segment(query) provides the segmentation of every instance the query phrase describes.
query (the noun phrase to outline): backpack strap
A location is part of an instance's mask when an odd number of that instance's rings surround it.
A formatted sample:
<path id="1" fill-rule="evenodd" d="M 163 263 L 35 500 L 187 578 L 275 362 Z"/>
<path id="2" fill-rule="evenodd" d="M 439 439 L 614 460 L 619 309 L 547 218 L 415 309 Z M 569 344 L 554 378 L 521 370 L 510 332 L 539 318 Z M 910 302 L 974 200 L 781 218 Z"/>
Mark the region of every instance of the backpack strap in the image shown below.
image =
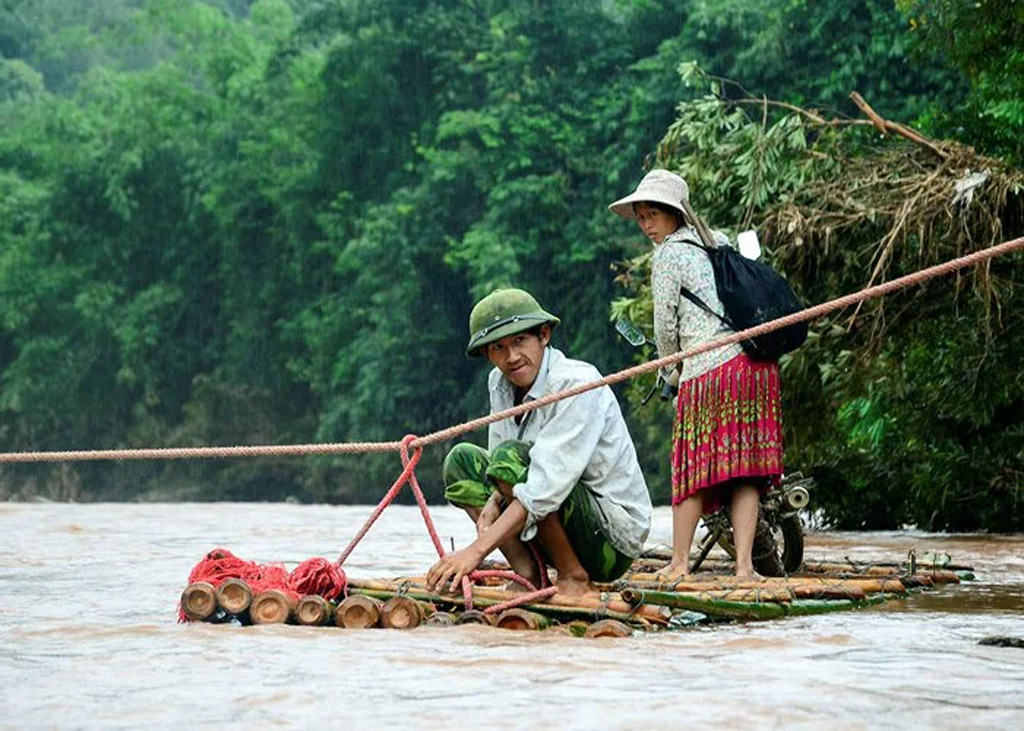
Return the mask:
<path id="1" fill-rule="evenodd" d="M 738 330 L 730 320 L 714 311 L 700 298 L 694 293 L 684 286 L 681 286 L 680 293 L 687 299 L 701 309 L 717 318 L 726 325 L 735 331 Z"/>
<path id="2" fill-rule="evenodd" d="M 734 331 L 738 331 L 738 329 L 731 320 L 719 314 L 713 310 L 699 297 L 684 285 L 681 285 L 680 292 L 686 299 L 701 309 L 717 318 L 723 323 Z M 686 238 L 684 242 L 704 250 L 710 257 L 711 247 Z"/>

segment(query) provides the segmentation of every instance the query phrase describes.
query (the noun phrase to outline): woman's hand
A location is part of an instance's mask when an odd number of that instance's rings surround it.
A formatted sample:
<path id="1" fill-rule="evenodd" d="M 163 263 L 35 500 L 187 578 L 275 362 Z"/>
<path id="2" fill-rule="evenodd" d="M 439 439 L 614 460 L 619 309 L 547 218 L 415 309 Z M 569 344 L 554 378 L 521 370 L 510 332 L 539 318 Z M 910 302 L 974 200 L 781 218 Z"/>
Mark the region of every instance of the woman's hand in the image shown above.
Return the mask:
<path id="1" fill-rule="evenodd" d="M 482 558 L 472 544 L 469 547 L 447 555 L 438 561 L 427 573 L 426 582 L 428 591 L 444 591 L 447 584 L 448 591 L 455 592 L 460 587 L 462 578 L 477 568 Z"/>

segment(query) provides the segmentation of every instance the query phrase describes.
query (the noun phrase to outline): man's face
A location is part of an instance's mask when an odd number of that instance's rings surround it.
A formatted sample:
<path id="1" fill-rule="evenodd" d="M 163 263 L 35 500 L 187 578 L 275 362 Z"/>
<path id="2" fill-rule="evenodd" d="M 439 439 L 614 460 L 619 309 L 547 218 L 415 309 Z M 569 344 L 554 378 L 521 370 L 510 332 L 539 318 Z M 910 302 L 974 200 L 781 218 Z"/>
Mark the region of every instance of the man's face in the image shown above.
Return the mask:
<path id="1" fill-rule="evenodd" d="M 679 222 L 676 216 L 661 209 L 646 203 L 642 202 L 636 204 L 634 211 L 635 218 L 642 231 L 653 243 L 658 244 L 662 243 L 666 236 L 674 232 L 679 227 Z"/>
<path id="2" fill-rule="evenodd" d="M 486 354 L 491 363 L 501 371 L 506 378 L 516 386 L 523 389 L 529 389 L 536 379 L 543 359 L 544 350 L 550 339 L 550 326 L 542 325 L 539 336 L 528 332 L 519 333 L 507 336 L 486 346 Z"/>

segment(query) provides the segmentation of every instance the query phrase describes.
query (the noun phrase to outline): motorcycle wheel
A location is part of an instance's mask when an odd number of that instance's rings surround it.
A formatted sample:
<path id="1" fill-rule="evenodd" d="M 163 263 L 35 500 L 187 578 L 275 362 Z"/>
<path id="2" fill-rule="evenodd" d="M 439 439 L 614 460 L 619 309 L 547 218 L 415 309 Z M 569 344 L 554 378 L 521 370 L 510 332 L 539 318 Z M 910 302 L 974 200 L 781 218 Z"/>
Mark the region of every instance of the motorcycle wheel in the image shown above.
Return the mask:
<path id="1" fill-rule="evenodd" d="M 802 524 L 797 514 L 783 517 L 779 524 L 773 527 L 760 518 L 755 536 L 752 557 L 755 570 L 763 576 L 773 577 L 782 576 L 797 571 L 802 563 L 804 548 L 804 534 Z"/>
<path id="2" fill-rule="evenodd" d="M 804 533 L 801 521 L 797 515 L 785 516 L 781 521 L 779 528 L 782 538 L 783 545 L 781 561 L 786 574 L 796 572 L 802 564 L 804 549 Z"/>
<path id="3" fill-rule="evenodd" d="M 780 546 L 780 538 L 764 518 L 759 516 L 752 547 L 752 560 L 755 571 L 762 576 L 769 577 L 777 577 L 785 575 L 786 571 L 783 562 L 784 546 Z"/>

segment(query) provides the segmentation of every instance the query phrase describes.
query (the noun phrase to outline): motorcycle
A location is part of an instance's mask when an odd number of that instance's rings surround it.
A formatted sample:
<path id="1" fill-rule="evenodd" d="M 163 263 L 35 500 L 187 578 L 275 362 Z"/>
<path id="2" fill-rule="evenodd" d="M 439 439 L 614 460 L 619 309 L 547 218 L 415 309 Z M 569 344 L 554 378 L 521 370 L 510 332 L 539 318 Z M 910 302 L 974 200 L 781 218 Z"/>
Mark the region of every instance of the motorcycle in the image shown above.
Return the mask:
<path id="1" fill-rule="evenodd" d="M 753 544 L 752 557 L 755 570 L 762 576 L 783 576 L 798 570 L 803 560 L 804 546 L 804 530 L 799 514 L 809 503 L 813 479 L 796 472 L 783 476 L 781 485 L 768 491 L 761 499 L 758 521 Z M 698 570 L 714 546 L 718 545 L 735 561 L 735 552 L 731 525 L 727 508 L 722 508 L 713 514 L 702 519 L 705 533 L 698 541 L 697 554 L 690 567 L 691 573 Z"/>
<path id="2" fill-rule="evenodd" d="M 810 503 L 810 490 L 813 486 L 813 479 L 798 472 L 783 475 L 780 485 L 769 490 L 761 497 L 759 515 L 753 543 L 752 557 L 755 570 L 762 576 L 782 576 L 797 571 L 803 561 L 804 543 L 804 529 L 799 513 Z M 728 508 L 723 508 L 713 514 L 701 518 L 704 532 L 698 541 L 697 553 L 689 570 L 696 573 L 714 546 L 718 545 L 735 561 L 735 551 Z M 615 329 L 629 344 L 635 347 L 652 344 L 638 327 L 626 318 L 620 317 L 615 324 Z M 645 406 L 655 393 L 660 392 L 661 401 L 671 401 L 674 397 L 673 389 L 660 377 L 640 403 Z"/>

